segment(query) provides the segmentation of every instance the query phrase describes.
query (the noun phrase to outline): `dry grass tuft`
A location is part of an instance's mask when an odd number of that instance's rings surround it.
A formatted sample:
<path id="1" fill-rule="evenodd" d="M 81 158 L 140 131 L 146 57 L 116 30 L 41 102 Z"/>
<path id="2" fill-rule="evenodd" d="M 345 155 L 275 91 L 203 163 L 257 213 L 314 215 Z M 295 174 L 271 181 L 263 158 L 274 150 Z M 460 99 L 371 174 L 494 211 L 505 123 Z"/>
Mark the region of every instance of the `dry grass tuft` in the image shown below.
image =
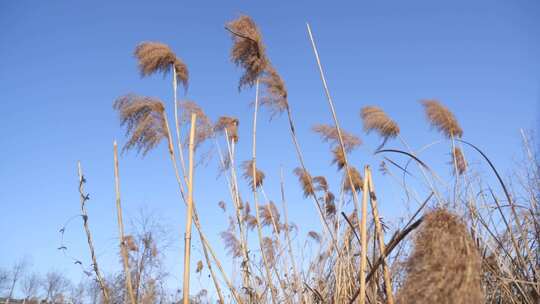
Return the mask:
<path id="1" fill-rule="evenodd" d="M 298 167 L 294 169 L 294 173 L 298 178 L 304 193 L 304 197 L 307 197 L 314 194 L 315 191 L 312 177 L 311 176 L 308 171 L 300 167 Z"/>
<path id="2" fill-rule="evenodd" d="M 256 188 L 262 186 L 265 176 L 264 172 L 256 168 L 255 169 L 255 181 L 254 179 L 253 172 L 253 161 L 251 160 L 247 160 L 249 161 L 244 161 L 242 166 L 244 171 L 243 175 L 245 179 L 249 182 L 250 186 L 253 188 L 254 180 L 255 184 Z"/>
<path id="3" fill-rule="evenodd" d="M 214 128 L 212 123 L 201 107 L 196 103 L 192 101 L 186 101 L 181 103 L 181 107 L 183 108 L 181 122 L 183 124 L 189 125 L 191 121 L 191 116 L 193 112 L 197 115 L 195 135 L 194 143 L 196 148 L 202 143 L 213 136 L 214 132 Z M 186 146 L 188 140 L 186 137 Z"/>
<path id="4" fill-rule="evenodd" d="M 423 100 L 422 103 L 425 109 L 426 114 L 428 119 L 434 127 L 435 127 L 449 138 L 456 137 L 462 137 L 463 131 L 460 126 L 457 120 L 451 111 L 446 107 L 436 100 Z"/>
<path id="5" fill-rule="evenodd" d="M 356 192 L 359 192 L 363 190 L 362 188 L 364 183 L 361 175 L 359 171 L 354 167 L 349 167 L 349 169 L 353 185 Z M 349 177 L 345 171 L 344 173 L 344 190 L 350 192 L 352 191 L 351 183 L 350 182 Z"/>
<path id="6" fill-rule="evenodd" d="M 273 66 L 268 65 L 263 76 L 260 81 L 265 86 L 266 90 L 266 94 L 262 96 L 261 101 L 261 105 L 267 106 L 271 111 L 273 116 L 280 114 L 288 108 L 287 90 L 285 84 L 285 83 Z"/>
<path id="7" fill-rule="evenodd" d="M 136 48 L 134 53 L 138 61 L 140 72 L 143 77 L 158 72 L 162 73 L 165 75 L 170 72 L 172 64 L 174 65 L 177 81 L 182 83 L 182 85 L 187 89 L 189 75 L 187 67 L 181 59 L 177 58 L 173 51 L 165 44 L 157 42 L 141 42 Z"/>
<path id="8" fill-rule="evenodd" d="M 239 82 L 239 89 L 241 89 L 245 86 L 253 86 L 258 78 L 266 68 L 268 64 L 268 60 L 265 55 L 265 49 L 261 35 L 254 21 L 248 16 L 244 15 L 228 23 L 227 28 L 231 33 L 231 37 L 233 41 L 233 46 L 231 52 L 231 58 L 234 63 L 245 70 Z"/>
<path id="9" fill-rule="evenodd" d="M 363 121 L 363 125 L 364 129 L 367 133 L 374 131 L 378 133 L 381 137 L 385 138 L 392 138 L 397 136 L 400 131 L 399 127 L 396 122 L 391 119 L 381 108 L 374 106 L 368 106 L 361 109 L 361 114 L 360 114 Z"/>
<path id="10" fill-rule="evenodd" d="M 225 116 L 221 116 L 218 120 L 213 129 L 217 132 L 222 132 L 226 129 L 228 136 L 229 140 L 234 142 L 238 142 L 239 137 L 238 136 L 238 131 L 239 121 L 237 118 Z"/>
<path id="11" fill-rule="evenodd" d="M 156 98 L 136 95 L 132 94 L 128 94 L 117 99 L 113 104 L 113 108 L 119 112 L 120 120 L 122 126 L 126 125 L 126 135 L 129 139 L 122 149 L 125 151 L 135 148 L 144 155 L 149 151 L 158 145 L 160 141 L 168 135 L 165 123 L 164 105 L 160 100 Z"/>
<path id="12" fill-rule="evenodd" d="M 457 169 L 457 173 L 460 175 L 464 173 L 467 169 L 467 163 L 461 149 L 457 147 L 454 147 L 452 151 L 452 166 L 456 165 Z"/>
<path id="13" fill-rule="evenodd" d="M 407 276 L 404 285 L 398 293 L 398 303 L 402 304 L 413 303 L 419 304 L 430 303 L 451 303 L 455 304 L 476 303 L 483 303 L 483 291 L 481 285 L 481 260 L 474 243 L 467 231 L 465 224 L 458 216 L 444 209 L 436 209 L 425 216 L 424 222 L 414 240 L 414 249 L 406 264 Z"/>
<path id="14" fill-rule="evenodd" d="M 339 138 L 338 133 L 336 127 L 324 124 L 319 124 L 312 127 L 312 130 L 320 135 L 323 141 L 333 143 L 331 144 L 339 146 Z M 343 141 L 343 143 L 346 153 L 351 151 L 362 143 L 360 139 L 356 136 L 347 132 L 342 129 L 340 129 Z"/>

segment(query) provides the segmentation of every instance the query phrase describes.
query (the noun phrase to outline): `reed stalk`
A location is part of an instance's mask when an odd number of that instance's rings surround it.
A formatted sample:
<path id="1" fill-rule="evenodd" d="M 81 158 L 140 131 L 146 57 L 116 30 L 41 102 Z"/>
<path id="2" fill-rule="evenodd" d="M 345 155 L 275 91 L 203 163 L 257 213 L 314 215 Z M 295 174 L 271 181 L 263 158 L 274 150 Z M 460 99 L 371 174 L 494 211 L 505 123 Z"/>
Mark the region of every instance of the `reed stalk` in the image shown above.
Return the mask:
<path id="1" fill-rule="evenodd" d="M 116 139 L 113 143 L 114 163 L 115 186 L 116 200 L 117 217 L 119 233 L 120 241 L 120 247 L 123 264 L 125 279 L 126 290 L 128 294 L 131 304 L 137 304 L 133 291 L 132 283 L 131 274 L 129 267 L 129 257 L 125 241 L 124 228 L 122 212 L 120 190 L 119 168 L 118 153 L 118 149 Z"/>

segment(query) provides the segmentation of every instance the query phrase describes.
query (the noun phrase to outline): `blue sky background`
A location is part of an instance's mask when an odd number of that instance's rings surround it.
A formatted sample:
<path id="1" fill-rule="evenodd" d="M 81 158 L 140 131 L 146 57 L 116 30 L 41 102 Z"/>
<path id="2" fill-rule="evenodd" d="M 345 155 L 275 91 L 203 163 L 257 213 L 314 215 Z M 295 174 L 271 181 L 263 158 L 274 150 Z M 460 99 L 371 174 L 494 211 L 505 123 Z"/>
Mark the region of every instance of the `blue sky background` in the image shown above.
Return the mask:
<path id="1" fill-rule="evenodd" d="M 1 1 L 0 7 L 0 99 L 3 114 L 0 120 L 0 267 L 7 267 L 20 257 L 29 257 L 36 271 L 59 270 L 78 280 L 81 276 L 80 269 L 58 251 L 59 229 L 68 218 L 79 213 L 76 161 L 81 160 L 88 182 L 90 223 L 102 268 L 109 272 L 118 268 L 112 151 L 112 142 L 115 137 L 123 144 L 123 132 L 111 107 L 114 98 L 130 92 L 159 97 L 171 105 L 170 80 L 157 76 L 141 79 L 132 53 L 138 42 L 148 40 L 165 42 L 188 64 L 191 83 L 186 97 L 199 103 L 213 120 L 222 115 L 238 116 L 241 122 L 239 160 L 249 159 L 253 90 L 237 91 L 240 72 L 229 60 L 230 37 L 223 27 L 224 23 L 244 13 L 252 16 L 261 28 L 269 56 L 287 83 L 290 101 L 308 167 L 314 175 L 336 176 L 328 149 L 310 129 L 315 123 L 332 123 L 304 23 L 311 23 L 343 128 L 362 137 L 364 144 L 351 157 L 357 167 L 369 164 L 376 168 L 380 159 L 371 155 L 379 139 L 362 133 L 358 110 L 365 105 L 379 105 L 400 124 L 403 137 L 416 149 L 442 137 L 426 123 L 419 99 L 438 98 L 455 113 L 465 132 L 464 138 L 483 148 L 502 171 L 507 173 L 520 155 L 520 128 L 536 128 L 540 87 L 540 1 L 454 1 L 414 1 L 361 1 L 334 2 L 296 1 L 91 1 L 85 3 L 70 1 Z M 133 219 L 143 206 L 157 215 L 172 233 L 173 245 L 166 254 L 173 284 L 181 272 L 184 207 L 178 198 L 173 172 L 163 144 L 143 159 L 132 152 L 121 157 L 121 185 L 126 219 Z M 269 121 L 269 113 L 262 110 L 258 133 L 258 165 L 268 176 L 265 189 L 270 197 L 279 202 L 279 167 L 284 166 L 290 218 L 303 228 L 301 233 L 320 228 L 311 200 L 303 199 L 292 170 L 297 164 L 285 116 Z M 226 228 L 227 222 L 217 204 L 221 200 L 230 201 L 224 180 L 218 180 L 215 157 L 208 165 L 196 169 L 195 194 L 205 230 L 218 251 L 224 255 L 218 232 Z M 376 174 L 376 184 L 381 193 L 381 213 L 388 218 L 396 217 L 401 211 L 401 190 L 392 181 Z M 89 263 L 81 222 L 76 220 L 67 228 L 66 241 L 72 254 Z M 443 175 L 449 174 L 447 144 L 442 144 L 422 157 Z M 487 171 L 470 151 L 471 162 L 481 171 Z M 329 181 L 336 192 L 339 178 Z M 398 141 L 387 146 L 401 147 Z"/>

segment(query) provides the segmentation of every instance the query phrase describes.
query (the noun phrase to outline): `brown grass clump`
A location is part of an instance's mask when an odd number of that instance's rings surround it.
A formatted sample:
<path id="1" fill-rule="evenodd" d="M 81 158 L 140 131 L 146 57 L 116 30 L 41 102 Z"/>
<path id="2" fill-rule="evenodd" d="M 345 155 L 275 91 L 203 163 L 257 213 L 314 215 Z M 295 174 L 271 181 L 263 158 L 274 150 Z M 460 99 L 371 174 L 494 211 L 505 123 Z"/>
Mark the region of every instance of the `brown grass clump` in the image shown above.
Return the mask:
<path id="1" fill-rule="evenodd" d="M 126 135 L 129 139 L 123 148 L 124 151 L 135 148 L 144 155 L 149 151 L 158 145 L 160 141 L 168 135 L 165 123 L 164 108 L 163 102 L 156 98 L 136 95 L 132 94 L 128 94 L 117 99 L 113 104 L 113 108 L 119 112 L 120 120 L 122 126 L 126 125 Z"/>
<path id="2" fill-rule="evenodd" d="M 349 169 L 353 185 L 356 192 L 362 191 L 363 183 L 364 185 L 363 179 L 359 171 L 354 167 L 349 167 Z M 344 190 L 350 192 L 352 191 L 351 183 L 350 182 L 349 177 L 345 171 L 344 173 Z"/>
<path id="3" fill-rule="evenodd" d="M 391 119 L 381 108 L 374 106 L 368 106 L 361 109 L 361 114 L 360 114 L 363 121 L 363 125 L 364 129 L 367 133 L 374 131 L 378 133 L 381 137 L 385 138 L 389 138 L 396 137 L 400 131 L 399 127 L 396 122 Z"/>
<path id="4" fill-rule="evenodd" d="M 294 173 L 298 178 L 304 193 L 304 197 L 307 197 L 314 194 L 315 191 L 312 177 L 311 176 L 308 171 L 300 167 L 298 167 L 294 169 Z"/>
<path id="5" fill-rule="evenodd" d="M 456 165 L 457 169 L 457 173 L 460 175 L 464 173 L 467 169 L 467 163 L 464 157 L 463 153 L 461 149 L 457 147 L 456 147 L 452 149 L 452 166 Z"/>
<path id="6" fill-rule="evenodd" d="M 251 160 L 247 160 L 249 161 L 244 161 L 242 166 L 244 171 L 243 175 L 249 183 L 252 188 L 253 188 L 254 181 L 253 170 L 253 161 Z M 256 168 L 255 171 L 255 180 L 256 180 L 255 184 L 256 188 L 262 186 L 265 176 L 264 172 Z"/>
<path id="7" fill-rule="evenodd" d="M 261 104 L 269 107 L 271 111 L 273 116 L 281 113 L 288 108 L 287 90 L 285 84 L 285 83 L 273 66 L 268 65 L 263 76 L 260 81 L 265 86 L 266 90 L 266 94 L 262 96 L 261 100 Z"/>
<path id="8" fill-rule="evenodd" d="M 240 242 L 237 238 L 233 232 L 226 230 L 228 231 L 222 231 L 220 235 L 225 245 L 228 254 L 232 256 L 233 258 L 237 258 L 242 256 L 242 251 Z"/>
<path id="9" fill-rule="evenodd" d="M 168 46 L 162 43 L 156 42 L 141 42 L 136 48 L 134 53 L 138 61 L 140 72 L 143 77 L 158 72 L 162 73 L 165 75 L 171 70 L 171 66 L 174 65 L 177 81 L 182 83 L 185 88 L 187 87 L 189 74 L 187 67 L 182 60 L 180 60 Z"/>
<path id="10" fill-rule="evenodd" d="M 233 41 L 233 46 L 231 52 L 231 58 L 234 63 L 245 70 L 239 82 L 239 89 L 240 89 L 247 85 L 251 87 L 254 85 L 257 79 L 266 68 L 268 64 L 268 61 L 265 55 L 265 50 L 261 35 L 254 21 L 248 16 L 244 15 L 228 23 L 226 27 L 231 33 L 231 37 Z"/>
<path id="11" fill-rule="evenodd" d="M 192 112 L 197 115 L 194 143 L 196 148 L 202 143 L 213 136 L 214 132 L 214 128 L 212 123 L 201 107 L 196 103 L 192 101 L 186 101 L 181 103 L 181 107 L 183 108 L 181 120 L 183 124 L 190 124 Z M 188 140 L 186 137 L 186 141 Z"/>
<path id="12" fill-rule="evenodd" d="M 449 138 L 456 137 L 462 137 L 463 131 L 460 126 L 457 120 L 451 111 L 446 107 L 436 100 L 423 100 L 422 103 L 424 106 L 427 117 L 431 124 L 444 134 Z"/>
<path id="13" fill-rule="evenodd" d="M 483 292 L 480 284 L 481 280 L 481 259 L 463 221 L 456 215 L 444 209 L 437 209 L 425 215 L 424 222 L 414 240 L 414 249 L 406 264 L 407 275 L 404 285 L 398 293 L 398 303 L 402 304 L 413 303 L 417 304 L 432 303 L 451 303 L 455 304 L 476 303 L 483 303 Z"/>
<path id="14" fill-rule="evenodd" d="M 336 127 L 324 124 L 319 124 L 312 127 L 312 130 L 320 135 L 323 141 L 333 143 L 331 144 L 339 146 L 339 138 L 338 133 Z M 345 131 L 341 128 L 341 135 L 343 140 L 343 144 L 346 152 L 350 152 L 351 151 L 362 143 L 360 139 L 356 136 Z"/>
<path id="15" fill-rule="evenodd" d="M 238 142 L 238 131 L 239 121 L 237 118 L 226 116 L 221 116 L 218 120 L 213 129 L 217 132 L 222 132 L 226 129 L 228 136 L 229 140 L 233 141 L 234 143 Z"/>

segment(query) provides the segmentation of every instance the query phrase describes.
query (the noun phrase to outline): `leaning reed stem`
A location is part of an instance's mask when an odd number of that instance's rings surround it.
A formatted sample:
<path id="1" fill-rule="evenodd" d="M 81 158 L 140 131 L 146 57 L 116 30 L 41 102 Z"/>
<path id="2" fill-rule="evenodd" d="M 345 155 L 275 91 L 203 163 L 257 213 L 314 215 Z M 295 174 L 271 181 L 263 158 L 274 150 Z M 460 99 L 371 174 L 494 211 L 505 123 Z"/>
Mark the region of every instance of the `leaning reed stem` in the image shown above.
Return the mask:
<path id="1" fill-rule="evenodd" d="M 189 141 L 189 160 L 188 167 L 189 165 L 188 186 L 188 207 L 186 215 L 186 228 L 185 237 L 184 260 L 183 292 L 183 304 L 189 304 L 190 278 L 190 264 L 191 242 L 192 217 L 193 211 L 193 165 L 194 145 L 194 141 L 196 125 L 196 121 L 197 117 L 195 113 L 192 113 L 191 118 L 191 125 Z"/>
<path id="2" fill-rule="evenodd" d="M 117 216 L 119 233 L 120 241 L 120 247 L 123 264 L 125 279 L 126 288 L 131 304 L 136 304 L 132 283 L 131 274 L 129 267 L 129 257 L 125 242 L 124 229 L 122 212 L 120 191 L 119 170 L 118 151 L 116 139 L 113 143 L 114 165 L 115 186 L 116 200 Z"/>
<path id="3" fill-rule="evenodd" d="M 93 264 L 93 269 L 96 276 L 96 279 L 99 285 L 103 295 L 105 304 L 110 303 L 110 298 L 98 265 L 94 247 L 91 232 L 88 223 L 88 215 L 86 209 L 85 204 L 88 199 L 88 195 L 84 191 L 84 184 L 86 181 L 83 175 L 80 161 L 78 163 L 79 190 L 80 197 L 81 209 L 81 213 L 83 220 L 83 224 L 86 235 L 91 257 Z"/>

